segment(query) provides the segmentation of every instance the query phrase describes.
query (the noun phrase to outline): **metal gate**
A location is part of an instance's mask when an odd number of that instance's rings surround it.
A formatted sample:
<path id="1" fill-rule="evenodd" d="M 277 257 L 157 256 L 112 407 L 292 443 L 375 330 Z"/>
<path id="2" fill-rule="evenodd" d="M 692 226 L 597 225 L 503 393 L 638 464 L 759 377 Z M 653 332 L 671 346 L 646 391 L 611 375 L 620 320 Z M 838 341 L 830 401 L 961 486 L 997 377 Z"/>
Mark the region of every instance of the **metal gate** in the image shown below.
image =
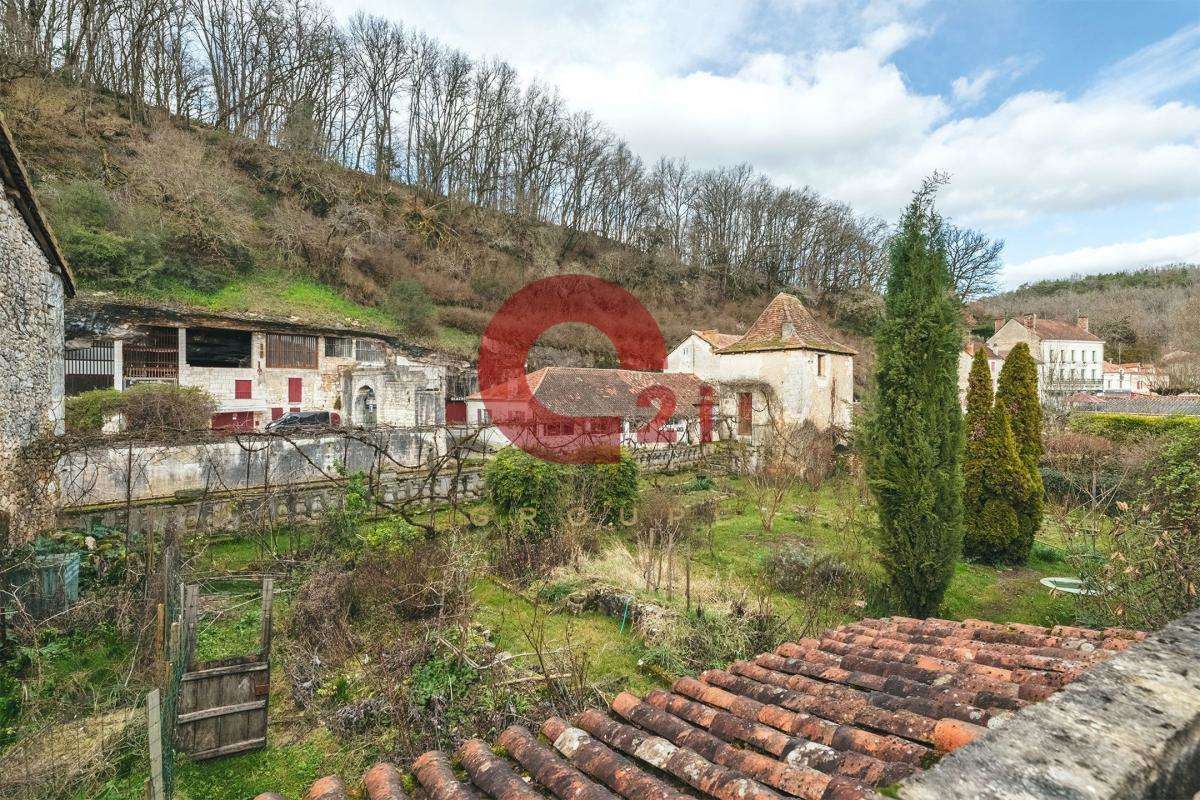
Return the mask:
<path id="1" fill-rule="evenodd" d="M 196 760 L 212 758 L 262 748 L 266 742 L 268 713 L 273 579 L 265 578 L 262 583 L 262 626 L 259 652 L 245 656 L 194 663 L 195 628 L 199 598 L 199 586 L 188 585 L 185 600 L 185 627 L 188 645 L 184 654 L 187 666 L 182 676 L 178 701 L 174 746 Z"/>

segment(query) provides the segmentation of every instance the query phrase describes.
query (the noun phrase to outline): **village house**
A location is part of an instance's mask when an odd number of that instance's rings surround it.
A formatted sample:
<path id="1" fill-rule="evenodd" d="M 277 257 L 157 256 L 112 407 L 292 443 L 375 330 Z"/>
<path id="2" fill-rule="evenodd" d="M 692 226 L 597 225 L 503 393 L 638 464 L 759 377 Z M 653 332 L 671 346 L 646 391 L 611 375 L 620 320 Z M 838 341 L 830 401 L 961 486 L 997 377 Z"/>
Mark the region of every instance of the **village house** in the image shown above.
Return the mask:
<path id="1" fill-rule="evenodd" d="M 444 424 L 448 383 L 461 365 L 435 353 L 410 346 L 385 334 L 354 329 L 323 328 L 291 321 L 179 311 L 171 308 L 107 301 L 77 300 L 68 307 L 65 382 L 68 395 L 109 386 L 121 391 L 141 382 L 164 382 L 204 388 L 219 404 L 211 426 L 218 430 L 251 431 L 292 412 L 328 412 L 329 424 L 359 427 L 428 427 Z"/>
<path id="2" fill-rule="evenodd" d="M 526 376 L 531 396 L 549 415 L 520 395 L 515 379 L 499 386 L 486 404 L 478 390 L 466 399 L 468 423 L 488 446 L 498 449 L 511 443 L 550 449 L 562 449 L 609 441 L 612 431 L 619 431 L 620 445 L 638 448 L 700 442 L 701 381 L 694 375 L 661 373 L 626 370 L 548 366 Z M 659 424 L 651 425 L 662 406 L 652 387 L 661 387 L 671 394 L 674 404 Z M 516 433 L 515 441 L 494 425 L 504 422 L 510 434 Z"/>
<path id="3" fill-rule="evenodd" d="M 1105 393 L 1152 394 L 1169 387 L 1169 377 L 1165 371 L 1150 363 L 1114 363 L 1105 361 L 1103 375 L 1104 382 L 1103 389 Z"/>
<path id="4" fill-rule="evenodd" d="M 969 384 L 969 378 L 976 352 L 981 348 L 986 351 L 989 370 L 992 381 L 993 391 L 995 391 L 1000 371 L 1003 366 L 1004 360 L 980 340 L 969 339 L 959 354 L 958 371 L 959 402 L 965 412 L 966 408 L 966 401 Z"/>
<path id="5" fill-rule="evenodd" d="M 667 373 L 690 373 L 714 388 L 718 403 L 717 418 L 726 423 L 717 426 L 717 436 L 756 440 L 774 427 L 810 423 L 821 429 L 849 427 L 853 402 L 853 358 L 856 351 L 834 340 L 795 296 L 781 292 L 772 300 L 744 335 L 725 334 L 712 330 L 695 330 L 667 356 Z"/>
<path id="6" fill-rule="evenodd" d="M 0 341 L 4 341 L 0 351 L 0 546 L 32 537 L 53 522 L 54 509 L 50 505 L 50 493 L 35 485 L 38 477 L 25 475 L 18 465 L 20 450 L 45 433 L 62 432 L 64 415 L 64 382 L 62 370 L 64 299 L 75 294 L 71 271 L 39 206 L 19 154 L 4 120 L 0 115 L 0 169 L 5 195 L 0 205 Z"/>
<path id="7" fill-rule="evenodd" d="M 1043 399 L 1080 392 L 1097 392 L 1103 389 L 1104 341 L 1090 331 L 1088 317 L 1078 317 L 1074 323 L 1040 318 L 1035 314 L 1028 314 L 1018 318 L 995 320 L 995 333 L 987 341 L 987 346 L 1003 360 L 1019 342 L 1027 342 L 1038 366 L 1039 392 Z"/>

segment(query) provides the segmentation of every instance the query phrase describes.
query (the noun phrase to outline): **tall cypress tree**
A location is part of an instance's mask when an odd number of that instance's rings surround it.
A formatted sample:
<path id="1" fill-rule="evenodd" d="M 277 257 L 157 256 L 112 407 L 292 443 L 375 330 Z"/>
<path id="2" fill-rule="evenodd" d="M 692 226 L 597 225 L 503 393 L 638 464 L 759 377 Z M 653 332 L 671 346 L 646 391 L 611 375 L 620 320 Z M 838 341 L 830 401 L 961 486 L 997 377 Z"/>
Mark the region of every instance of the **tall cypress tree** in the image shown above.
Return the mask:
<path id="1" fill-rule="evenodd" d="M 988 415 L 982 436 L 968 445 L 968 460 L 978 462 L 977 492 L 973 493 L 968 489 L 963 493 L 974 496 L 974 507 L 966 511 L 964 523 L 964 552 L 968 557 L 988 563 L 1014 563 L 1020 540 L 1018 513 L 1028 495 L 1028 476 L 1019 455 L 1005 408 L 997 403 Z"/>
<path id="2" fill-rule="evenodd" d="M 965 525 L 969 526 L 972 519 L 981 513 L 986 498 L 982 492 L 987 468 L 986 439 L 994 401 L 994 393 L 986 348 L 980 346 L 975 352 L 968 380 L 968 388 L 966 398 L 967 408 L 965 420 L 966 439 L 963 463 L 963 500 Z"/>
<path id="3" fill-rule="evenodd" d="M 1026 343 L 1022 342 L 1013 347 L 1006 359 L 997 382 L 997 404 L 1004 407 L 1009 417 L 1018 452 L 1028 477 L 1028 490 L 1025 498 L 1016 508 L 1020 534 L 1006 559 L 1012 563 L 1025 563 L 1044 516 L 1044 487 L 1039 463 L 1043 452 L 1041 433 L 1042 423 L 1036 364 Z"/>
<path id="4" fill-rule="evenodd" d="M 942 221 L 932 205 L 939 180 L 929 180 L 913 197 L 889 246 L 890 273 L 885 298 L 885 314 L 875 337 L 877 350 L 876 395 L 866 429 L 865 453 L 868 478 L 878 502 L 882 533 L 881 550 L 895 600 L 912 616 L 923 617 L 936 613 L 952 574 L 962 541 L 962 479 L 960 465 L 963 443 L 963 418 L 957 394 L 957 363 L 962 341 L 961 317 L 947 265 Z"/>

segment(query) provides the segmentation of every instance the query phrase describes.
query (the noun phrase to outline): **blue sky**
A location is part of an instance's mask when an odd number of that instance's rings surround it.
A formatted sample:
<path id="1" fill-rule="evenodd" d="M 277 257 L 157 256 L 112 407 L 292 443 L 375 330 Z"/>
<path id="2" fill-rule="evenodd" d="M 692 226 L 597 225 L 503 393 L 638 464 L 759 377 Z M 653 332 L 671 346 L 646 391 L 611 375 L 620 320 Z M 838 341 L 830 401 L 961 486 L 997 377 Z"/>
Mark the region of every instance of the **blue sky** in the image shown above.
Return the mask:
<path id="1" fill-rule="evenodd" d="M 922 2 L 918 0 L 726 0 L 591 2 L 570 0 L 409 0 L 400 8 L 384 0 L 350 0 L 335 7 L 341 16 L 360 9 L 393 17 L 474 55 L 503 57 L 529 78 L 557 85 L 572 108 L 592 110 L 649 162 L 660 155 L 683 156 L 699 167 L 748 161 L 782 183 L 812 187 L 861 211 L 895 221 L 911 189 L 934 168 L 952 174 L 941 205 L 950 218 L 1006 240 L 1004 283 L 1186 260 L 1200 262 L 1200 0 L 1177 2 Z"/>

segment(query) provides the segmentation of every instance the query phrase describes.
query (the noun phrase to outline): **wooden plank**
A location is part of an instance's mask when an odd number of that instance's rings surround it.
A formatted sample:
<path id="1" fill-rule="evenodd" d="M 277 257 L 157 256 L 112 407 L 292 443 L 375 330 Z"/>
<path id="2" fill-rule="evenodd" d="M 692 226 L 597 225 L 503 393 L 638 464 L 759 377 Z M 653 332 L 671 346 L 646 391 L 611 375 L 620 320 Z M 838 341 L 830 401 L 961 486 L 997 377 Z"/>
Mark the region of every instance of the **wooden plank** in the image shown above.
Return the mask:
<path id="1" fill-rule="evenodd" d="M 271 647 L 272 625 L 272 611 L 274 587 L 274 579 L 267 577 L 262 580 L 261 641 L 260 649 L 261 659 L 265 662 L 269 660 Z"/>
<path id="2" fill-rule="evenodd" d="M 214 677 L 230 674 L 235 674 L 264 671 L 268 668 L 268 664 L 261 662 L 247 663 L 194 671 L 184 673 L 181 680 L 186 682 L 191 681 L 203 680 Z"/>
<path id="3" fill-rule="evenodd" d="M 232 714 L 236 714 L 266 708 L 266 700 L 260 700 L 204 709 L 180 715 L 178 721 L 181 725 L 209 718 Z"/>
<path id="4" fill-rule="evenodd" d="M 229 744 L 190 754 L 192 758 L 198 760 L 217 757 L 259 748 L 265 746 L 266 740 L 264 737 Z"/>
<path id="5" fill-rule="evenodd" d="M 153 689 L 147 697 L 148 732 L 150 753 L 151 787 L 153 800 L 165 800 L 165 790 L 163 778 L 163 760 L 160 697 L 159 689 Z"/>

